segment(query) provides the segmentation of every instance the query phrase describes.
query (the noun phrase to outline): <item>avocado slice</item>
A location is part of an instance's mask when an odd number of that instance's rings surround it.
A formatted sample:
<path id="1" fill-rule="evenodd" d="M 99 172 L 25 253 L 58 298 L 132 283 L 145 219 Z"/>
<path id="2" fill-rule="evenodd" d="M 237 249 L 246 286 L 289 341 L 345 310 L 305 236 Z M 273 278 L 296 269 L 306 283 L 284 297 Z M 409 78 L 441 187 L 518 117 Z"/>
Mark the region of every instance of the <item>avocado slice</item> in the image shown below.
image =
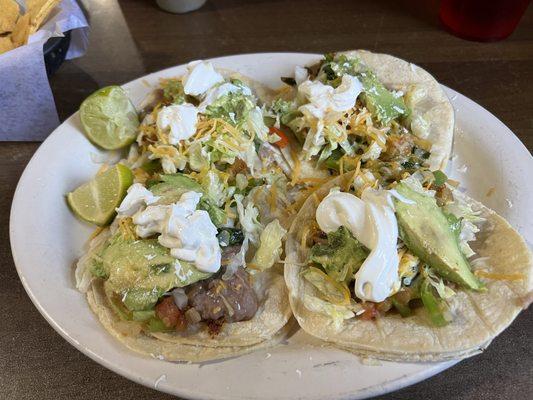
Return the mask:
<path id="1" fill-rule="evenodd" d="M 163 294 L 162 291 L 157 288 L 153 288 L 152 290 L 143 288 L 130 288 L 124 292 L 122 297 L 122 301 L 128 310 L 135 312 L 147 311 L 152 309 L 156 304 L 159 298 Z"/>
<path id="2" fill-rule="evenodd" d="M 357 77 L 361 82 L 363 86 L 363 92 L 361 96 L 362 101 L 372 114 L 384 125 L 388 125 L 392 121 L 400 117 L 406 117 L 409 113 L 409 109 L 405 104 L 402 98 L 394 96 L 392 92 L 387 89 L 377 78 L 373 72 L 368 70 L 357 74 Z"/>
<path id="3" fill-rule="evenodd" d="M 119 236 L 114 236 L 102 254 L 102 265 L 108 277 L 106 283 L 107 287 L 114 293 L 118 294 L 122 302 L 129 311 L 146 311 L 152 309 L 158 300 L 164 293 L 173 288 L 186 286 L 198 281 L 208 278 L 211 274 L 200 271 L 191 263 L 184 261 L 180 261 L 177 267 L 178 260 L 171 256 L 168 249 L 160 245 L 156 239 L 126 240 Z"/>
<path id="4" fill-rule="evenodd" d="M 179 201 L 180 197 L 186 192 L 192 191 L 200 193 L 204 193 L 202 186 L 197 182 L 191 178 L 185 175 L 177 173 L 175 174 L 161 175 L 160 182 L 150 187 L 150 189 L 154 195 L 162 197 L 158 204 L 170 204 Z"/>
<path id="5" fill-rule="evenodd" d="M 204 194 L 200 200 L 199 204 L 199 208 L 206 211 L 214 225 L 218 228 L 222 227 L 227 222 L 227 216 L 225 212 L 215 204 L 213 200 L 205 194 L 204 190 L 200 184 L 188 176 L 179 173 L 173 174 L 161 175 L 160 180 L 162 182 L 150 186 L 150 189 L 154 195 L 161 197 L 158 204 L 169 204 L 177 202 L 185 192 L 192 191 Z"/>
<path id="6" fill-rule="evenodd" d="M 460 250 L 458 239 L 457 224 L 450 225 L 451 221 L 438 206 L 435 199 L 420 193 L 412 189 L 406 184 L 401 182 L 396 187 L 397 192 L 415 203 L 411 204 L 396 199 L 394 200 L 397 217 L 400 229 L 400 234 L 408 249 L 431 267 L 444 278 L 471 290 L 479 290 L 483 287 L 481 283 L 472 272 L 469 263 Z"/>

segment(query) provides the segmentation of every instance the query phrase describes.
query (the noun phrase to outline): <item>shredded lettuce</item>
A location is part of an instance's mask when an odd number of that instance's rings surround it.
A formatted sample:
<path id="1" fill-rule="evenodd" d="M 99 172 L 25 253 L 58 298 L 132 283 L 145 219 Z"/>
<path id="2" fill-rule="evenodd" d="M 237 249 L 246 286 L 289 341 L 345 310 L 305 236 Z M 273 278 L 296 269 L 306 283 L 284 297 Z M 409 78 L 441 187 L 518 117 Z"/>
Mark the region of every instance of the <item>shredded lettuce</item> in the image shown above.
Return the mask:
<path id="1" fill-rule="evenodd" d="M 240 191 L 244 191 L 248 185 L 248 180 L 245 174 L 238 173 L 235 178 L 236 184 L 237 189 Z"/>
<path id="2" fill-rule="evenodd" d="M 336 55 L 334 54 L 326 54 L 318 74 L 317 79 L 326 84 L 336 87 L 340 85 L 341 83 L 342 76 L 346 74 L 354 76 L 359 72 L 360 72 L 363 66 L 360 60 L 355 57 L 349 57 L 343 54 Z"/>
<path id="3" fill-rule="evenodd" d="M 425 277 L 438 293 L 439 297 L 445 300 L 449 299 L 455 295 L 455 291 L 454 291 L 449 287 L 445 285 L 443 279 L 438 276 L 428 267 L 423 269 L 423 274 Z"/>
<path id="4" fill-rule="evenodd" d="M 163 153 L 157 154 L 146 152 L 149 154 L 148 159 L 151 160 L 160 160 L 162 169 L 165 174 L 172 174 L 177 172 L 178 170 L 181 171 L 186 167 L 188 161 L 187 157 L 181 154 L 177 153 L 173 156 L 168 155 Z M 167 145 L 160 146 L 164 149 Z"/>
<path id="5" fill-rule="evenodd" d="M 246 121 L 246 128 L 249 133 L 254 135 L 258 138 L 263 142 L 268 141 L 268 135 L 269 131 L 268 127 L 264 124 L 263 114 L 260 108 L 256 106 L 256 107 L 250 110 L 248 117 Z"/>
<path id="6" fill-rule="evenodd" d="M 101 254 L 105 247 L 107 241 L 111 235 L 110 229 L 106 229 L 90 241 L 88 251 L 77 261 L 75 272 L 76 288 L 83 293 L 87 292 L 92 281 L 96 277 L 103 277 L 108 274 L 103 269 L 103 265 L 100 269 L 101 261 Z"/>
<path id="7" fill-rule="evenodd" d="M 362 162 L 363 161 L 374 160 L 378 159 L 381 154 L 382 149 L 378 144 L 377 142 L 373 141 L 365 152 L 361 157 Z"/>
<path id="8" fill-rule="evenodd" d="M 332 152 L 337 149 L 344 135 L 342 129 L 336 124 L 329 124 L 324 127 L 321 133 L 324 137 L 325 145 L 322 149 L 318 162 L 319 163 L 324 161 L 331 156 Z M 345 146 L 350 153 L 354 153 L 349 145 Z M 317 140 L 318 137 L 314 139 Z"/>
<path id="9" fill-rule="evenodd" d="M 474 211 L 470 205 L 457 198 L 453 202 L 446 204 L 443 208 L 444 212 L 453 216 L 460 220 L 460 227 L 458 236 L 460 249 L 468 259 L 476 254 L 471 248 L 468 243 L 468 242 L 476 240 L 476 235 L 480 230 L 477 225 L 482 224 L 486 219 L 480 216 L 480 211 Z"/>
<path id="10" fill-rule="evenodd" d="M 171 158 L 169 157 L 164 157 L 162 158 L 161 159 L 161 163 L 163 171 L 166 174 L 172 174 L 177 172 L 177 168 L 175 164 Z"/>
<path id="11" fill-rule="evenodd" d="M 257 209 L 252 202 L 248 201 L 245 207 L 243 203 L 244 197 L 241 195 L 235 195 L 234 198 L 236 203 L 238 216 L 239 216 L 239 221 L 243 230 L 246 239 L 247 239 L 256 246 L 260 243 L 260 235 L 263 229 L 262 225 L 258 221 L 258 217 L 259 213 Z"/>
<path id="12" fill-rule="evenodd" d="M 264 229 L 260 235 L 260 244 L 251 262 L 261 270 L 269 269 L 279 258 L 282 252 L 282 241 L 287 232 L 280 224 L 277 219 L 270 222 Z"/>
<path id="13" fill-rule="evenodd" d="M 402 180 L 401 182 L 406 184 L 410 189 L 416 192 L 425 196 L 431 197 L 435 197 L 435 190 L 429 190 L 423 187 L 422 183 L 425 182 L 425 178 L 423 174 L 419 171 Z"/>
<path id="14" fill-rule="evenodd" d="M 202 142 L 196 141 L 190 145 L 189 150 L 189 165 L 191 169 L 197 172 L 209 167 L 209 162 L 210 158 L 208 153 L 202 146 Z"/>
<path id="15" fill-rule="evenodd" d="M 344 320 L 349 319 L 355 317 L 355 313 L 352 310 L 350 306 L 346 306 L 336 305 L 329 302 L 323 300 L 317 297 L 306 294 L 305 293 L 303 301 L 305 307 L 310 311 L 319 313 L 323 314 L 332 318 L 334 325 L 336 329 L 340 329 Z"/>
<path id="16" fill-rule="evenodd" d="M 361 174 L 359 174 L 354 178 L 353 185 L 354 190 L 358 196 L 360 196 L 363 190 L 369 185 L 373 185 L 377 180 L 373 173 L 369 170 L 365 169 L 361 169 Z"/>
<path id="17" fill-rule="evenodd" d="M 250 143 L 247 147 L 238 154 L 238 157 L 245 162 L 251 174 L 255 176 L 258 171 L 260 171 L 262 167 L 262 163 L 259 157 L 255 148 L 254 143 Z"/>
<path id="18" fill-rule="evenodd" d="M 202 179 L 201 184 L 204 189 L 206 193 L 216 206 L 221 207 L 226 201 L 228 197 L 229 193 L 228 189 L 221 180 L 218 174 L 213 170 L 209 170 Z"/>
<path id="19" fill-rule="evenodd" d="M 301 112 L 298 109 L 297 105 L 295 101 L 289 101 L 281 99 L 277 99 L 272 103 L 271 110 L 276 119 L 276 125 L 279 129 L 280 124 L 288 125 L 289 123 L 297 117 L 301 116 Z"/>

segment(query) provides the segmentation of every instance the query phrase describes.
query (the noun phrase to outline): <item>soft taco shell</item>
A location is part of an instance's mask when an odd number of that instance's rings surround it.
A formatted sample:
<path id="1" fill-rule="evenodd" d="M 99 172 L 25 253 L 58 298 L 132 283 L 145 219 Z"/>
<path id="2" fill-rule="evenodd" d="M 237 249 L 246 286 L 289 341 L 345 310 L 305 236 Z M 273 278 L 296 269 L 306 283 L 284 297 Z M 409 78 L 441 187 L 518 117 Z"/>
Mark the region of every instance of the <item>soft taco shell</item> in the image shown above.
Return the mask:
<path id="1" fill-rule="evenodd" d="M 486 222 L 472 247 L 479 257 L 487 257 L 486 264 L 482 269 L 488 273 L 523 279 L 515 280 L 498 280 L 482 279 L 487 287 L 487 292 L 458 291 L 450 303 L 455 316 L 453 321 L 445 327 L 434 327 L 429 324 L 425 311 L 420 307 L 413 316 L 406 318 L 391 314 L 373 321 L 366 321 L 354 318 L 344 321 L 337 330 L 328 316 L 309 311 L 302 302 L 305 294 L 313 295 L 314 288 L 300 276 L 300 271 L 307 258 L 308 248 L 302 248 L 300 244 L 303 228 L 315 221 L 315 213 L 319 200 L 325 196 L 333 186 L 343 186 L 352 174 L 348 173 L 335 179 L 320 189 L 306 201 L 293 223 L 286 245 L 286 258 L 285 277 L 289 290 L 289 297 L 293 312 L 301 327 L 310 334 L 359 355 L 394 361 L 440 361 L 468 357 L 483 351 L 495 336 L 502 332 L 530 302 L 532 287 L 532 255 L 523 238 L 501 217 L 480 203 L 456 191 L 454 195 L 463 199 L 475 209 L 480 211 Z"/>
<path id="2" fill-rule="evenodd" d="M 87 295 L 90 306 L 101 322 L 108 331 L 128 347 L 141 352 L 146 348 L 154 348 L 149 353 L 162 354 L 166 359 L 196 361 L 209 359 L 219 353 L 214 349 L 220 349 L 220 355 L 213 358 L 222 358 L 251 351 L 257 346 L 266 346 L 273 342 L 273 338 L 281 337 L 284 327 L 291 318 L 292 313 L 288 300 L 288 293 L 281 268 L 278 264 L 265 271 L 252 275 L 254 289 L 258 297 L 259 307 L 255 315 L 251 320 L 224 324 L 219 334 L 213 337 L 204 329 L 196 333 L 187 336 L 176 333 L 143 333 L 139 323 L 121 320 L 113 310 L 104 289 L 103 280 L 97 278 L 91 282 Z M 157 349 L 165 353 L 157 353 Z"/>
<path id="3" fill-rule="evenodd" d="M 280 265 L 276 265 L 266 271 L 253 275 L 255 292 L 258 294 L 260 306 L 255 316 L 251 320 L 224 324 L 218 336 L 212 337 L 204 329 L 193 335 L 184 336 L 177 333 L 142 333 L 138 323 L 123 321 L 114 313 L 105 294 L 101 280 L 94 280 L 87 294 L 91 307 L 106 329 L 121 342 L 131 349 L 146 354 L 162 355 L 166 360 L 180 360 L 197 362 L 234 356 L 250 352 L 263 347 L 272 346 L 284 337 L 290 327 L 289 321 L 292 313 L 288 300 L 288 293 Z M 272 90 L 259 83 L 233 71 L 216 68 L 224 77 L 239 79 L 251 88 L 260 102 L 265 102 L 272 98 Z M 281 212 L 283 208 L 269 212 L 269 206 L 264 194 L 259 193 L 257 206 L 261 210 L 262 220 L 266 219 L 266 224 L 275 218 L 279 218 L 282 225 L 288 229 L 287 216 Z M 141 108 L 153 106 L 158 100 L 157 93 L 153 92 L 142 103 Z"/>
<path id="4" fill-rule="evenodd" d="M 415 86 L 425 93 L 412 109 L 413 119 L 421 115 L 429 123 L 427 140 L 432 144 L 431 153 L 428 163 L 432 170 L 444 169 L 450 156 L 453 142 L 454 116 L 453 108 L 443 89 L 431 74 L 414 64 L 390 55 L 375 53 L 364 50 L 354 50 L 336 53 L 358 58 L 376 74 L 378 78 L 387 88 L 406 92 L 410 87 Z M 311 163 L 302 161 L 301 177 L 320 177 L 324 171 L 311 168 Z M 301 146 L 294 137 L 291 146 L 300 150 Z M 313 175 L 312 169 L 316 170 Z"/>
<path id="5" fill-rule="evenodd" d="M 295 328 L 295 324 L 293 320 L 284 326 L 269 338 L 251 345 L 238 345 L 232 346 L 228 345 L 212 346 L 205 346 L 197 344 L 184 344 L 161 340 L 151 336 L 140 333 L 137 326 L 123 321 L 114 313 L 109 305 L 103 289 L 102 281 L 94 282 L 87 294 L 89 305 L 107 331 L 119 341 L 131 350 L 144 355 L 171 361 L 203 362 L 243 355 L 258 350 L 274 346 L 290 335 Z"/>
<path id="6" fill-rule="evenodd" d="M 416 65 L 391 55 L 375 53 L 364 50 L 354 50 L 340 53 L 348 55 L 356 56 L 364 62 L 369 68 L 375 72 L 379 80 L 388 88 L 396 90 L 406 91 L 413 85 L 424 89 L 425 94 L 412 110 L 413 117 L 424 116 L 429 125 L 429 133 L 427 139 L 432 145 L 429 161 L 429 165 L 432 170 L 444 169 L 451 154 L 453 138 L 454 120 L 454 113 L 453 108 L 447 96 L 441 86 L 432 75 L 420 67 Z"/>

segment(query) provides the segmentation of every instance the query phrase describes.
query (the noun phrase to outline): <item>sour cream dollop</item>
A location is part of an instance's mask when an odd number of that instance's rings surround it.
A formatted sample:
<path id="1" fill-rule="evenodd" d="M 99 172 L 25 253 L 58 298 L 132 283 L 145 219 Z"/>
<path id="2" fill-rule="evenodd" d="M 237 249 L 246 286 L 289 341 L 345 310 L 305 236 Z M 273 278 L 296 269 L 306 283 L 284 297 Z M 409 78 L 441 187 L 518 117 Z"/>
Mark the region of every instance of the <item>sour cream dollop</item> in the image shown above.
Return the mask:
<path id="1" fill-rule="evenodd" d="M 160 130 L 169 132 L 169 143 L 173 145 L 177 144 L 181 140 L 189 139 L 196 131 L 198 109 L 192 104 L 184 103 L 186 104 L 172 105 L 163 107 L 159 112 L 157 116 L 157 126 Z"/>
<path id="2" fill-rule="evenodd" d="M 305 115 L 309 115 L 319 119 L 327 118 L 330 112 L 337 113 L 346 111 L 354 107 L 357 98 L 362 90 L 362 84 L 356 77 L 349 75 L 343 75 L 341 84 L 336 89 L 319 81 L 313 81 L 307 80 L 299 85 L 298 90 L 309 100 L 309 104 L 302 105 L 300 109 Z"/>
<path id="3" fill-rule="evenodd" d="M 202 95 L 213 86 L 224 81 L 224 79 L 214 68 L 210 62 L 202 61 L 193 61 L 187 65 L 188 72 L 182 77 L 182 82 L 184 89 L 184 93 L 189 95 L 196 96 Z"/>
<path id="4" fill-rule="evenodd" d="M 140 184 L 134 184 L 135 188 L 126 197 L 119 208 L 127 211 L 122 215 L 132 215 L 133 222 L 136 226 L 136 234 L 143 239 L 158 234 L 158 241 L 161 245 L 170 249 L 170 253 L 175 259 L 192 262 L 199 271 L 214 273 L 220 269 L 221 261 L 221 252 L 217 237 L 217 229 L 211 220 L 208 213 L 203 210 L 195 210 L 203 194 L 192 191 L 185 192 L 176 203 L 168 205 L 151 205 L 160 198 L 154 195 Z"/>
<path id="5" fill-rule="evenodd" d="M 131 186 L 127 189 L 127 194 L 123 200 L 120 205 L 116 210 L 119 216 L 132 216 L 137 212 L 143 207 L 154 203 L 158 201 L 159 197 L 154 195 L 140 183 L 136 183 Z"/>
<path id="6" fill-rule="evenodd" d="M 316 212 L 316 219 L 320 229 L 327 233 L 337 230 L 341 226 L 345 226 L 363 245 L 372 250 L 355 276 L 354 292 L 358 298 L 368 301 L 381 302 L 398 290 L 400 283 L 398 270 L 399 262 L 397 251 L 398 227 L 391 198 L 391 194 L 383 190 L 374 190 L 369 188 L 363 191 L 361 198 L 351 194 L 332 190 L 322 201 L 319 205 Z"/>

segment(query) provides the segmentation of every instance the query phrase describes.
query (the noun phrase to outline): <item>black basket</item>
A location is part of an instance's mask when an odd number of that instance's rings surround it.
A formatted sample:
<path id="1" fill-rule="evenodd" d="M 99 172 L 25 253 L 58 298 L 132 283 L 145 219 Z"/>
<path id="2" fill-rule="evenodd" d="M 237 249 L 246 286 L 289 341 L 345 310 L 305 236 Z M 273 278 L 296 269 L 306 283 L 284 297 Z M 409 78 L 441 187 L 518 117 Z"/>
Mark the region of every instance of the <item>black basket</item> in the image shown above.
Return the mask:
<path id="1" fill-rule="evenodd" d="M 65 58 L 70 44 L 71 38 L 71 31 L 65 32 L 63 37 L 55 37 L 51 38 L 44 44 L 43 48 L 46 70 L 48 77 L 52 76 L 57 70 L 63 62 Z"/>

